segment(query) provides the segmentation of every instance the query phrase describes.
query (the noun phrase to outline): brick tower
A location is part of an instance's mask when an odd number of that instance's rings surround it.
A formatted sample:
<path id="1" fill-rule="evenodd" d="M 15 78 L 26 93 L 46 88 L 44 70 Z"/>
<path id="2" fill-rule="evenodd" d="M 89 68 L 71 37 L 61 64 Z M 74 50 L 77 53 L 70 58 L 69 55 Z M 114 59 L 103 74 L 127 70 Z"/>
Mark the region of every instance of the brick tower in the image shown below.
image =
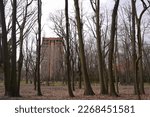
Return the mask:
<path id="1" fill-rule="evenodd" d="M 42 80 L 47 81 L 58 81 L 62 80 L 63 72 L 64 51 L 63 46 L 63 38 L 47 38 L 43 37 L 41 49 L 41 76 Z"/>

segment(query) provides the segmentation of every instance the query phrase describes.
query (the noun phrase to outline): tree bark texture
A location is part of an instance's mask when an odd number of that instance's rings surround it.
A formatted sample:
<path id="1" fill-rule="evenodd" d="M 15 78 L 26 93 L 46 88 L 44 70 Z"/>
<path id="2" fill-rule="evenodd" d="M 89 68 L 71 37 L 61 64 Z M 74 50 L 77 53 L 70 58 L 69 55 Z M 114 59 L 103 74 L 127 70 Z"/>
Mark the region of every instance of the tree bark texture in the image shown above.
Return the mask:
<path id="1" fill-rule="evenodd" d="M 82 74 L 84 81 L 84 95 L 94 95 L 94 93 L 91 86 L 89 78 L 87 71 L 86 62 L 84 49 L 83 36 L 82 32 L 83 28 L 82 20 L 81 20 L 80 16 L 79 1 L 80 0 L 74 0 L 75 11 L 76 15 L 77 26 L 79 42 L 79 49 L 81 64 Z"/>
<path id="2" fill-rule="evenodd" d="M 115 3 L 112 15 L 111 29 L 110 42 L 109 49 L 108 62 L 108 66 L 109 74 L 108 72 L 109 76 L 109 94 L 113 96 L 118 96 L 115 89 L 114 80 L 113 66 L 113 62 L 114 48 L 115 36 L 116 32 L 115 34 L 116 30 L 116 24 L 117 26 L 116 21 L 117 13 L 119 5 L 119 1 L 121 0 L 117 0 Z"/>
<path id="3" fill-rule="evenodd" d="M 38 0 L 38 44 L 37 57 L 37 94 L 38 96 L 42 96 L 41 88 L 40 79 L 40 60 L 41 46 L 41 8 L 42 4 L 41 0 Z"/>
<path id="4" fill-rule="evenodd" d="M 101 91 L 100 93 L 103 94 L 107 94 L 107 92 L 105 88 L 104 80 L 103 71 L 104 71 L 103 68 L 103 60 L 102 49 L 101 44 L 102 46 L 101 41 L 101 31 L 100 20 L 99 16 L 100 18 L 100 0 L 97 0 L 96 11 L 95 13 L 96 17 L 96 28 L 97 42 L 97 46 L 98 60 L 98 72 L 100 81 Z"/>
<path id="5" fill-rule="evenodd" d="M 11 72 L 10 87 L 10 92 L 11 90 L 10 96 L 15 97 L 20 95 L 18 91 L 17 90 L 17 70 L 16 63 L 17 65 L 16 58 L 16 48 L 17 50 L 16 43 L 16 23 L 17 19 L 16 21 L 17 7 L 17 0 L 13 0 L 12 6 L 13 5 L 12 20 L 12 33 L 11 38 L 12 42 L 12 46 L 11 61 Z"/>
<path id="6" fill-rule="evenodd" d="M 136 33 L 135 26 L 135 21 L 136 9 L 135 0 L 131 0 L 132 12 L 132 30 L 131 35 L 132 35 L 131 39 L 132 49 L 132 67 L 133 71 L 134 85 L 134 93 L 138 95 L 139 98 L 140 96 L 139 87 L 139 83 L 137 75 L 137 70 L 138 70 L 136 66 L 137 55 L 136 50 L 136 40 L 135 33 L 136 35 L 135 31 Z"/>
<path id="7" fill-rule="evenodd" d="M 4 6 L 3 2 L 4 4 L 3 0 L 1 0 L 0 3 L 0 13 L 1 17 L 2 29 L 2 45 L 3 57 L 4 69 L 3 67 L 4 71 L 4 78 L 5 92 L 5 96 L 9 96 L 10 92 L 10 87 L 9 89 L 10 83 L 10 69 L 9 54 L 8 50 L 7 37 L 6 25 L 5 16 L 5 10 Z"/>
<path id="8" fill-rule="evenodd" d="M 68 92 L 70 97 L 74 97 L 74 96 L 71 85 L 71 73 L 70 68 L 71 70 L 70 57 L 70 49 L 69 44 L 70 46 L 69 41 L 69 23 L 68 8 L 68 0 L 65 0 L 65 10 L 66 24 L 66 38 L 67 52 L 67 59 L 66 57 L 67 61 L 66 59 L 67 65 L 67 72 L 68 86 Z"/>

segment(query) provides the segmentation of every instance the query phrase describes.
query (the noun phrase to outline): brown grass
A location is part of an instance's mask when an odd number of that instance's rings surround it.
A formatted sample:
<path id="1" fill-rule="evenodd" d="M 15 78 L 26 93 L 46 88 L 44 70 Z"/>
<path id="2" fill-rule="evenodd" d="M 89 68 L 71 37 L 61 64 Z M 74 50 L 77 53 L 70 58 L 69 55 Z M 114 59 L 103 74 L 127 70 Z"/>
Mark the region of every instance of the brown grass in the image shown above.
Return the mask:
<path id="1" fill-rule="evenodd" d="M 33 84 L 21 84 L 21 92 L 20 90 L 21 97 L 8 97 L 4 96 L 4 87 L 1 82 L 0 87 L 0 99 L 13 99 L 30 100 L 63 100 L 67 99 L 72 100 L 79 100 L 81 99 L 86 100 L 84 99 L 93 100 L 127 100 L 135 100 L 137 99 L 137 95 L 134 95 L 133 92 L 133 86 L 125 86 L 121 85 L 119 88 L 120 93 L 119 96 L 120 97 L 115 97 L 107 95 L 101 95 L 99 89 L 100 91 L 99 85 L 92 85 L 93 91 L 94 89 L 95 95 L 93 96 L 84 96 L 83 93 L 84 91 L 85 90 L 76 88 L 76 90 L 74 92 L 75 97 L 72 98 L 68 96 L 67 86 L 61 85 L 49 86 L 41 85 L 42 91 L 43 96 L 37 96 L 35 91 L 34 90 Z M 146 94 L 141 96 L 143 100 L 149 100 L 150 98 L 150 86 L 146 84 L 145 89 Z"/>

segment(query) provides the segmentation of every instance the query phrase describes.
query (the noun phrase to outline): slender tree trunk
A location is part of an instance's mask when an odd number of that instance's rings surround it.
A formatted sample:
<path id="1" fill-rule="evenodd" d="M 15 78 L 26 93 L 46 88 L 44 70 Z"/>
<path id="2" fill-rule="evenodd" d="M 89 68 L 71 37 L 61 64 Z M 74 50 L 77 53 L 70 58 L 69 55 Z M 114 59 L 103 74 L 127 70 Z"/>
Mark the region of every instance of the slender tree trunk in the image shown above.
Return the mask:
<path id="1" fill-rule="evenodd" d="M 2 33 L 0 31 L 0 68 L 2 66 L 3 60 L 3 53 L 2 40 Z M 0 28 L 2 28 L 1 25 L 1 14 L 0 17 Z"/>
<path id="2" fill-rule="evenodd" d="M 18 75 L 17 88 L 17 92 L 20 92 L 20 86 L 21 78 L 21 74 L 23 62 L 23 55 L 22 50 L 20 50 L 20 54 L 18 62 Z"/>
<path id="3" fill-rule="evenodd" d="M 23 47 L 23 36 L 24 26 L 21 26 L 20 33 L 20 39 L 19 37 L 20 45 L 20 49 L 18 63 L 18 74 L 17 87 L 17 92 L 20 92 L 20 86 L 21 78 L 21 74 L 23 62 L 23 51 L 22 53 L 23 49 L 22 51 Z M 25 25 L 25 24 L 24 23 L 24 25 Z"/>
<path id="4" fill-rule="evenodd" d="M 72 78 L 72 90 L 75 91 L 75 63 L 73 59 L 71 60 L 72 62 L 72 66 L 71 70 Z"/>
<path id="5" fill-rule="evenodd" d="M 18 63 L 18 76 L 17 87 L 17 91 L 20 92 L 20 87 L 21 77 L 23 62 L 23 47 L 24 35 L 24 31 L 26 23 L 26 20 L 28 16 L 27 17 L 28 13 L 28 9 L 29 5 L 33 2 L 31 1 L 29 4 L 28 1 L 25 2 L 27 2 L 25 8 L 25 13 L 23 17 L 23 20 L 20 26 L 18 22 L 18 24 L 20 29 L 20 35 L 19 39 L 20 43 L 20 49 Z"/>
<path id="6" fill-rule="evenodd" d="M 27 55 L 25 63 L 26 71 L 25 78 L 26 76 L 26 84 L 28 84 L 29 76 L 29 69 L 28 64 L 29 58 L 27 52 L 28 54 L 28 39 L 26 42 L 26 57 Z"/>
<path id="7" fill-rule="evenodd" d="M 131 40 L 132 46 L 132 67 L 133 71 L 134 85 L 134 93 L 138 95 L 139 98 L 140 96 L 139 87 L 139 83 L 137 75 L 136 58 L 137 59 L 136 49 L 136 45 L 135 30 L 135 21 L 136 9 L 135 5 L 136 7 L 135 2 L 135 0 L 131 0 L 132 10 L 132 36 Z"/>
<path id="8" fill-rule="evenodd" d="M 114 57 L 115 61 L 114 59 L 115 65 L 115 75 L 116 89 L 118 95 L 119 93 L 119 77 L 118 68 L 119 60 L 120 56 L 119 58 L 118 44 L 118 36 L 117 35 L 118 31 L 117 30 L 118 30 L 118 26 L 116 25 L 116 31 L 115 44 L 115 51 L 114 55 L 115 59 Z M 118 20 L 118 16 L 117 15 L 116 24 L 117 24 Z"/>
<path id="9" fill-rule="evenodd" d="M 3 46 L 2 46 L 2 21 L 1 21 L 1 17 L 3 17 L 1 16 L 1 11 L 0 11 L 0 68 L 2 65 L 3 64 Z M 1 9 L 0 9 L 1 10 Z"/>
<path id="10" fill-rule="evenodd" d="M 144 87 L 143 73 L 143 51 L 142 53 L 143 49 L 142 50 L 143 46 L 141 37 L 141 33 L 140 22 L 140 20 L 138 24 L 137 22 L 137 31 L 138 45 L 138 54 L 140 58 L 139 63 L 139 86 L 140 94 L 145 94 Z"/>
<path id="11" fill-rule="evenodd" d="M 34 78 L 34 90 L 37 90 L 37 64 L 33 74 Z M 36 59 L 36 61 L 37 61 L 37 60 Z"/>
<path id="12" fill-rule="evenodd" d="M 101 41 L 101 31 L 100 16 L 100 0 L 96 0 L 96 3 L 93 3 L 93 0 L 90 0 L 91 4 L 92 7 L 96 17 L 96 24 L 95 22 L 96 28 L 96 37 L 97 35 L 96 39 L 97 43 L 96 42 L 97 46 L 97 51 L 98 59 L 97 57 L 98 65 L 98 74 L 101 88 L 100 89 L 100 93 L 103 94 L 107 94 L 107 92 L 105 88 L 104 79 L 104 75 L 103 71 L 104 73 L 103 64 L 103 58 L 102 49 L 101 44 L 102 46 Z"/>
<path id="13" fill-rule="evenodd" d="M 104 67 L 103 65 L 104 69 L 104 82 L 107 95 L 108 93 L 108 71 L 106 67 L 106 63 L 104 59 L 103 58 L 103 63 Z"/>
<path id="14" fill-rule="evenodd" d="M 11 5 L 13 5 L 12 20 L 12 39 L 11 37 L 12 43 L 12 47 L 11 62 L 11 76 L 10 85 L 10 89 L 11 91 L 10 96 L 15 97 L 20 95 L 18 91 L 17 93 L 17 74 L 16 59 L 16 48 L 17 50 L 16 45 L 16 21 L 17 7 L 17 0 L 13 0 L 13 4 Z"/>
<path id="15" fill-rule="evenodd" d="M 100 82 L 101 90 L 101 94 L 107 94 L 107 92 L 105 88 L 104 80 L 103 71 L 103 59 L 102 61 L 103 58 L 101 44 L 101 29 L 99 16 L 100 14 L 100 0 L 97 0 L 96 11 L 96 29 L 97 41 L 97 45 L 98 59 L 98 71 Z"/>
<path id="16" fill-rule="evenodd" d="M 117 31 L 116 29 L 116 34 L 115 43 L 115 47 L 114 60 L 115 74 L 115 81 L 117 94 L 119 94 L 119 80 L 118 67 L 119 59 L 118 48 L 117 35 Z M 116 27 L 117 27 L 117 26 L 116 25 Z"/>
<path id="17" fill-rule="evenodd" d="M 148 3 L 149 5 L 146 5 L 146 2 L 142 0 L 141 1 L 143 5 L 143 9 L 140 14 L 138 18 L 138 15 L 136 11 L 135 12 L 136 18 L 137 28 L 137 32 L 138 46 L 138 56 L 140 57 L 139 64 L 139 86 L 140 94 L 145 94 L 144 87 L 143 72 L 143 46 L 142 42 L 141 29 L 141 23 L 142 17 L 149 7 L 150 7 L 150 3 Z"/>
<path id="18" fill-rule="evenodd" d="M 79 79 L 78 83 L 79 81 L 79 89 L 82 89 L 82 78 L 81 65 L 80 58 L 78 58 L 78 67 Z"/>
<path id="19" fill-rule="evenodd" d="M 79 49 L 81 64 L 82 74 L 84 81 L 84 95 L 94 95 L 94 93 L 92 89 L 91 85 L 87 71 L 86 62 L 84 49 L 83 36 L 82 32 L 83 28 L 83 26 L 80 16 L 79 4 L 79 0 L 74 0 L 74 2 L 75 9 L 76 15 L 77 27 L 78 33 L 79 43 L 79 47 L 80 51 Z"/>
<path id="20" fill-rule="evenodd" d="M 10 87 L 9 89 L 10 83 L 10 69 L 9 54 L 8 50 L 7 37 L 6 25 L 5 18 L 5 11 L 4 6 L 3 2 L 4 4 L 3 0 L 0 0 L 0 13 L 1 17 L 2 29 L 2 47 L 3 55 L 4 69 L 4 78 L 5 92 L 5 96 L 8 96 L 10 93 Z"/>
<path id="21" fill-rule="evenodd" d="M 26 63 L 25 67 L 26 65 L 26 71 L 25 75 L 26 79 L 26 84 L 28 84 L 29 80 L 28 69 L 28 65 L 26 61 L 25 65 Z"/>
<path id="22" fill-rule="evenodd" d="M 69 41 L 69 24 L 68 9 L 68 0 L 65 0 L 65 9 L 66 23 L 66 36 L 67 50 L 67 62 L 66 60 L 67 64 L 67 72 L 68 86 L 68 92 L 70 97 L 74 97 L 74 96 L 71 85 L 71 73 L 70 68 L 71 70 L 70 59 L 70 49 L 69 44 L 70 46 Z"/>
<path id="23" fill-rule="evenodd" d="M 136 60 L 135 67 L 135 79 L 137 84 L 136 85 L 137 90 L 137 94 L 139 101 L 141 99 L 139 87 L 139 82 L 137 81 L 138 77 L 138 65 L 140 58 L 140 57 Z"/>
<path id="24" fill-rule="evenodd" d="M 110 41 L 109 50 L 108 62 L 109 76 L 109 94 L 113 96 L 118 96 L 115 89 L 114 82 L 113 66 L 113 59 L 114 47 L 114 43 L 116 28 L 116 24 L 117 26 L 116 21 L 117 14 L 119 3 L 120 0 L 117 0 L 115 3 L 115 4 L 112 15 L 111 31 Z"/>
<path id="25" fill-rule="evenodd" d="M 40 58 L 41 44 L 41 7 L 42 3 L 41 0 L 38 0 L 38 45 L 37 58 L 37 94 L 38 96 L 42 96 L 41 88 L 40 79 Z"/>

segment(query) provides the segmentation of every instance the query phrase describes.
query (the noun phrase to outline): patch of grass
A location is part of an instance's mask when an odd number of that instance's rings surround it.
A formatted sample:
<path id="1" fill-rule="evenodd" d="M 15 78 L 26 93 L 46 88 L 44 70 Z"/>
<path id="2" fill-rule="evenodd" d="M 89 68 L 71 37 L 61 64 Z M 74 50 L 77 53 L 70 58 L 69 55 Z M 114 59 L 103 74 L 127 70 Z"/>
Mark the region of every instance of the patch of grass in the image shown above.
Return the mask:
<path id="1" fill-rule="evenodd" d="M 52 86 L 65 86 L 67 84 L 63 84 L 63 83 L 59 81 L 60 82 L 51 82 L 49 83 L 51 87 Z"/>
<path id="2" fill-rule="evenodd" d="M 144 86 L 150 86 L 150 83 L 144 83 Z"/>
<path id="3" fill-rule="evenodd" d="M 0 81 L 0 86 L 4 85 L 4 82 L 2 81 Z"/>

